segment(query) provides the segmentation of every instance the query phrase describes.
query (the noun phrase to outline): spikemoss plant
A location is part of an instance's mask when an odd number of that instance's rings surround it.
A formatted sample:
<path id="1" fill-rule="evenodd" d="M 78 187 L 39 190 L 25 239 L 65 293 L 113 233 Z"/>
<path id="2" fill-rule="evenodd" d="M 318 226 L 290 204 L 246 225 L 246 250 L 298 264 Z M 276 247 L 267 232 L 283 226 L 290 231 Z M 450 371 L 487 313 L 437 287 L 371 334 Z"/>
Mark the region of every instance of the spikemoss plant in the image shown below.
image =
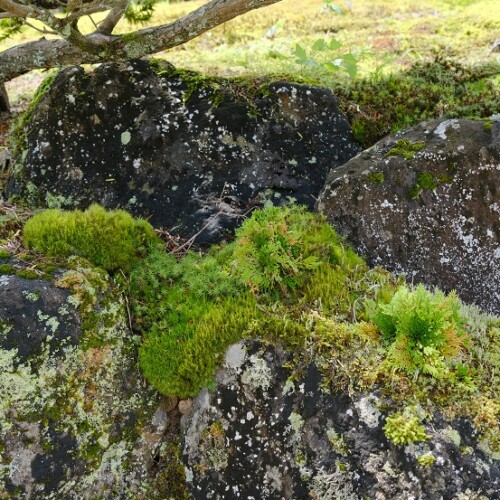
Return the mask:
<path id="1" fill-rule="evenodd" d="M 236 241 L 234 245 L 234 274 L 253 291 L 268 293 L 278 290 L 282 292 L 299 288 L 314 271 L 320 267 L 321 263 L 338 264 L 354 267 L 364 262 L 352 250 L 342 244 L 341 239 L 323 217 L 307 212 L 305 207 L 291 206 L 293 207 L 272 207 L 265 210 L 257 211 L 236 231 Z"/>
<path id="2" fill-rule="evenodd" d="M 421 372 L 440 378 L 448 373 L 447 362 L 454 360 L 467 344 L 467 336 L 464 330 L 465 320 L 461 314 L 461 303 L 454 292 L 447 296 L 440 291 L 430 292 L 422 285 L 412 290 L 404 285 L 398 290 L 388 304 L 377 303 L 370 317 L 381 332 L 388 347 L 388 360 L 393 368 L 402 370 L 410 374 Z"/>
<path id="3" fill-rule="evenodd" d="M 131 267 L 132 263 L 147 252 L 147 248 L 158 240 L 151 225 L 143 219 L 135 219 L 129 214 L 123 210 L 107 211 L 99 206 L 94 204 L 84 212 L 78 210 L 72 211 L 64 211 L 57 209 L 46 210 L 34 216 L 26 223 L 23 233 L 24 241 L 27 247 L 43 254 L 54 257 L 67 257 L 74 255 L 86 258 L 93 264 L 109 271 L 116 271 L 120 269 L 127 272 Z"/>

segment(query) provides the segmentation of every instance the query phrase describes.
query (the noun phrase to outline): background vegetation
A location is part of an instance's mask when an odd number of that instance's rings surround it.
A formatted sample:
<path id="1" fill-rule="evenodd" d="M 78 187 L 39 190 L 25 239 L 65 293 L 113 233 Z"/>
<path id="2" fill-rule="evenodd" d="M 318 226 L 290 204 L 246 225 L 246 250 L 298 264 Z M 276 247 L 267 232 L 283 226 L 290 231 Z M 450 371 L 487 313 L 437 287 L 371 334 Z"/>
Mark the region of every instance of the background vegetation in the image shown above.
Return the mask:
<path id="1" fill-rule="evenodd" d="M 487 118 L 500 112 L 500 57 L 493 44 L 500 35 L 500 3 L 495 0 L 423 0 L 417 3 L 409 1 L 367 0 L 328 2 L 321 0 L 301 0 L 299 9 L 295 0 L 284 0 L 275 5 L 241 16 L 187 43 L 157 56 L 167 59 L 176 66 L 201 72 L 205 75 L 252 78 L 254 86 L 277 78 L 330 87 L 341 97 L 341 106 L 350 118 L 357 139 L 365 146 L 369 146 L 392 130 L 398 130 L 421 121 L 441 117 L 464 117 Z M 155 24 L 169 22 L 203 4 L 200 0 L 184 2 L 163 1 L 158 4 L 151 22 Z M 8 83 L 8 89 L 15 104 L 29 97 L 43 75 L 32 74 Z M 343 68 L 334 72 L 336 61 L 347 54 L 357 57 L 357 75 L 353 81 Z M 27 28 L 11 39 L 0 42 L 0 50 L 41 36 L 35 30 Z M 333 50 L 312 51 L 317 40 L 336 41 Z M 123 21 L 117 28 L 118 33 L 132 31 L 135 27 Z M 90 19 L 82 19 L 81 24 L 90 31 L 92 27 Z M 336 4 L 342 8 L 342 15 L 326 7 Z M 306 51 L 306 59 L 297 49 L 297 45 Z"/>

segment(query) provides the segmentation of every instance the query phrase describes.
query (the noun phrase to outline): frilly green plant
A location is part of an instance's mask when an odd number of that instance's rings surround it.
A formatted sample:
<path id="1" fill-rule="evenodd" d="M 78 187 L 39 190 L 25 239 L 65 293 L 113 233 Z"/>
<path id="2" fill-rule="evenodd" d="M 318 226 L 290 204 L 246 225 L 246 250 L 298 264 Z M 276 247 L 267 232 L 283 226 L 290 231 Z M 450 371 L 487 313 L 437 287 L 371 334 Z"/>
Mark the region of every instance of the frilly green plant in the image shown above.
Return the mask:
<path id="1" fill-rule="evenodd" d="M 238 277 L 253 291 L 265 293 L 295 289 L 303 285 L 305 281 L 322 263 L 339 264 L 353 267 L 364 262 L 353 251 L 343 245 L 341 239 L 323 217 L 307 212 L 306 207 L 293 206 L 289 207 L 272 207 L 255 212 L 237 231 L 234 246 L 233 274 Z"/>
<path id="2" fill-rule="evenodd" d="M 388 360 L 393 369 L 400 369 L 410 374 L 426 373 L 438 378 L 447 375 L 449 362 L 456 359 L 460 352 L 466 347 L 468 338 L 464 329 L 465 321 L 461 314 L 461 303 L 454 292 L 446 296 L 442 291 L 429 292 L 422 284 L 413 290 L 403 285 L 395 294 L 389 303 L 372 305 L 371 319 L 376 325 L 381 333 L 388 347 Z"/>
<path id="3" fill-rule="evenodd" d="M 126 272 L 139 257 L 146 255 L 150 246 L 159 241 L 152 227 L 146 220 L 136 219 L 123 210 L 107 211 L 99 205 L 93 204 L 84 212 L 79 210 L 65 211 L 58 209 L 52 209 L 46 210 L 32 217 L 26 224 L 23 231 L 24 243 L 28 248 L 49 256 L 65 258 L 73 255 L 86 258 L 94 265 L 112 272 L 120 269 Z"/>

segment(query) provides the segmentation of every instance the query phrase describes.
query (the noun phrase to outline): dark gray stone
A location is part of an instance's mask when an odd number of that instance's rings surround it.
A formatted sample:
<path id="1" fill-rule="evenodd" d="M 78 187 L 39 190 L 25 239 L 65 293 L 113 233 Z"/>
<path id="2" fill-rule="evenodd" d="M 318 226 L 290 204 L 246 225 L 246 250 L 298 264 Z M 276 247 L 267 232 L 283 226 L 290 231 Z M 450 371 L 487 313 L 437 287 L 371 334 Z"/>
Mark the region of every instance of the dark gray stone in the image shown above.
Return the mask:
<path id="1" fill-rule="evenodd" d="M 500 122 L 487 122 L 464 120 L 448 120 L 425 123 L 385 139 L 358 155 L 340 168 L 332 171 L 320 196 L 317 207 L 371 264 L 383 266 L 394 272 L 404 274 L 408 280 L 436 286 L 446 291 L 456 290 L 464 301 L 476 304 L 492 312 L 500 312 Z M 410 159 L 388 153 L 400 139 L 414 143 L 422 141 L 424 147 Z M 426 180 L 432 184 L 423 190 L 417 187 Z"/>
<path id="2" fill-rule="evenodd" d="M 200 78 L 179 73 L 169 66 L 158 73 L 145 60 L 122 64 L 104 64 L 88 75 L 82 68 L 74 67 L 61 72 L 34 112 L 28 130 L 24 167 L 12 171 L 7 195 L 17 194 L 39 205 L 84 208 L 94 201 L 109 207 L 124 207 L 136 215 L 147 217 L 152 224 L 186 237 L 209 225 L 197 239 L 199 243 L 219 241 L 227 236 L 250 208 L 270 199 L 276 204 L 291 198 L 312 208 L 330 169 L 344 163 L 360 150 L 354 141 L 347 121 L 338 109 L 336 97 L 328 90 L 277 82 L 257 91 L 243 91 L 225 80 L 213 85 Z"/>
<path id="3" fill-rule="evenodd" d="M 396 446 L 386 438 L 383 429 L 385 417 L 379 408 L 390 408 L 391 402 L 376 392 L 348 396 L 347 390 L 336 393 L 327 393 L 322 385 L 322 378 L 314 364 L 307 368 L 302 379 L 289 379 L 290 372 L 282 366 L 291 359 L 278 347 L 266 346 L 254 341 L 232 345 L 226 353 L 225 365 L 217 374 L 217 385 L 213 394 L 203 389 L 194 401 L 192 412 L 182 420 L 185 436 L 184 456 L 191 496 L 197 499 L 340 499 L 345 500 L 418 498 L 423 500 L 446 499 L 499 499 L 500 469 L 498 461 L 480 451 L 471 424 L 463 420 L 447 421 L 437 410 L 426 426 L 427 442 Z M 430 467 L 422 467 L 416 459 L 426 453 L 432 453 L 437 461 Z M 460 445 L 469 448 L 467 453 L 460 451 Z"/>

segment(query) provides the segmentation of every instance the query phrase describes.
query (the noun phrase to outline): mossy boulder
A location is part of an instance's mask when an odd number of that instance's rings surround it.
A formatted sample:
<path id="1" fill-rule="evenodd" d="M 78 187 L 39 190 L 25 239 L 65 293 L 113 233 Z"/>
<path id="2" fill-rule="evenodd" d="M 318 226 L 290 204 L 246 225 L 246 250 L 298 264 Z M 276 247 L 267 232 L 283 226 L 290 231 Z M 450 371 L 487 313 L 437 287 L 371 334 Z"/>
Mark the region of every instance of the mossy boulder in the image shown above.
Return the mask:
<path id="1" fill-rule="evenodd" d="M 19 197 L 32 205 L 84 209 L 94 201 L 108 208 L 125 208 L 148 219 L 155 227 L 163 227 L 177 234 L 190 237 L 204 227 L 196 242 L 215 242 L 227 237 L 251 207 L 271 200 L 276 203 L 293 198 L 312 207 L 330 169 L 344 163 L 359 151 L 346 119 L 339 110 L 335 96 L 328 90 L 279 82 L 260 87 L 253 82 L 239 82 L 207 78 L 197 74 L 176 70 L 167 64 L 151 64 L 145 61 L 135 61 L 122 64 L 104 64 L 89 73 L 76 66 L 61 71 L 30 112 L 29 119 L 22 121 L 12 139 L 16 144 L 16 166 L 11 168 L 7 196 Z"/>
<path id="2" fill-rule="evenodd" d="M 490 311 L 500 312 L 500 297 L 498 286 L 500 279 L 500 184 L 499 180 L 500 158 L 500 121 L 452 120 L 425 122 L 413 128 L 387 137 L 330 173 L 316 206 L 370 264 L 381 265 L 392 271 L 403 274 L 410 280 L 436 286 L 448 292 L 454 289 L 464 301 L 476 304 Z"/>
<path id="3" fill-rule="evenodd" d="M 299 376 L 289 369 L 293 364 L 292 356 L 279 346 L 247 341 L 232 345 L 226 353 L 224 367 L 218 372 L 215 392 L 201 391 L 195 400 L 190 414 L 183 417 L 182 425 L 185 433 L 184 456 L 190 493 L 196 499 L 233 497 L 246 498 L 315 498 L 355 500 L 366 498 L 420 498 L 425 499 L 496 498 L 500 476 L 499 462 L 480 449 L 473 425 L 466 419 L 449 419 L 437 410 L 426 413 L 417 405 L 401 414 L 393 412 L 394 402 L 377 390 L 354 393 L 345 388 L 329 392 L 327 382 L 322 375 L 324 368 L 314 363 L 305 365 Z M 393 423 L 397 418 L 400 425 L 395 428 Z"/>
<path id="4" fill-rule="evenodd" d="M 53 280 L 28 280 L 15 276 L 0 275 L 0 498 L 139 498 L 141 494 L 154 494 L 153 456 L 158 452 L 167 421 L 156 394 L 147 387 L 139 373 L 136 363 L 137 341 L 129 330 L 123 299 L 107 275 L 81 260 L 62 272 Z"/>

